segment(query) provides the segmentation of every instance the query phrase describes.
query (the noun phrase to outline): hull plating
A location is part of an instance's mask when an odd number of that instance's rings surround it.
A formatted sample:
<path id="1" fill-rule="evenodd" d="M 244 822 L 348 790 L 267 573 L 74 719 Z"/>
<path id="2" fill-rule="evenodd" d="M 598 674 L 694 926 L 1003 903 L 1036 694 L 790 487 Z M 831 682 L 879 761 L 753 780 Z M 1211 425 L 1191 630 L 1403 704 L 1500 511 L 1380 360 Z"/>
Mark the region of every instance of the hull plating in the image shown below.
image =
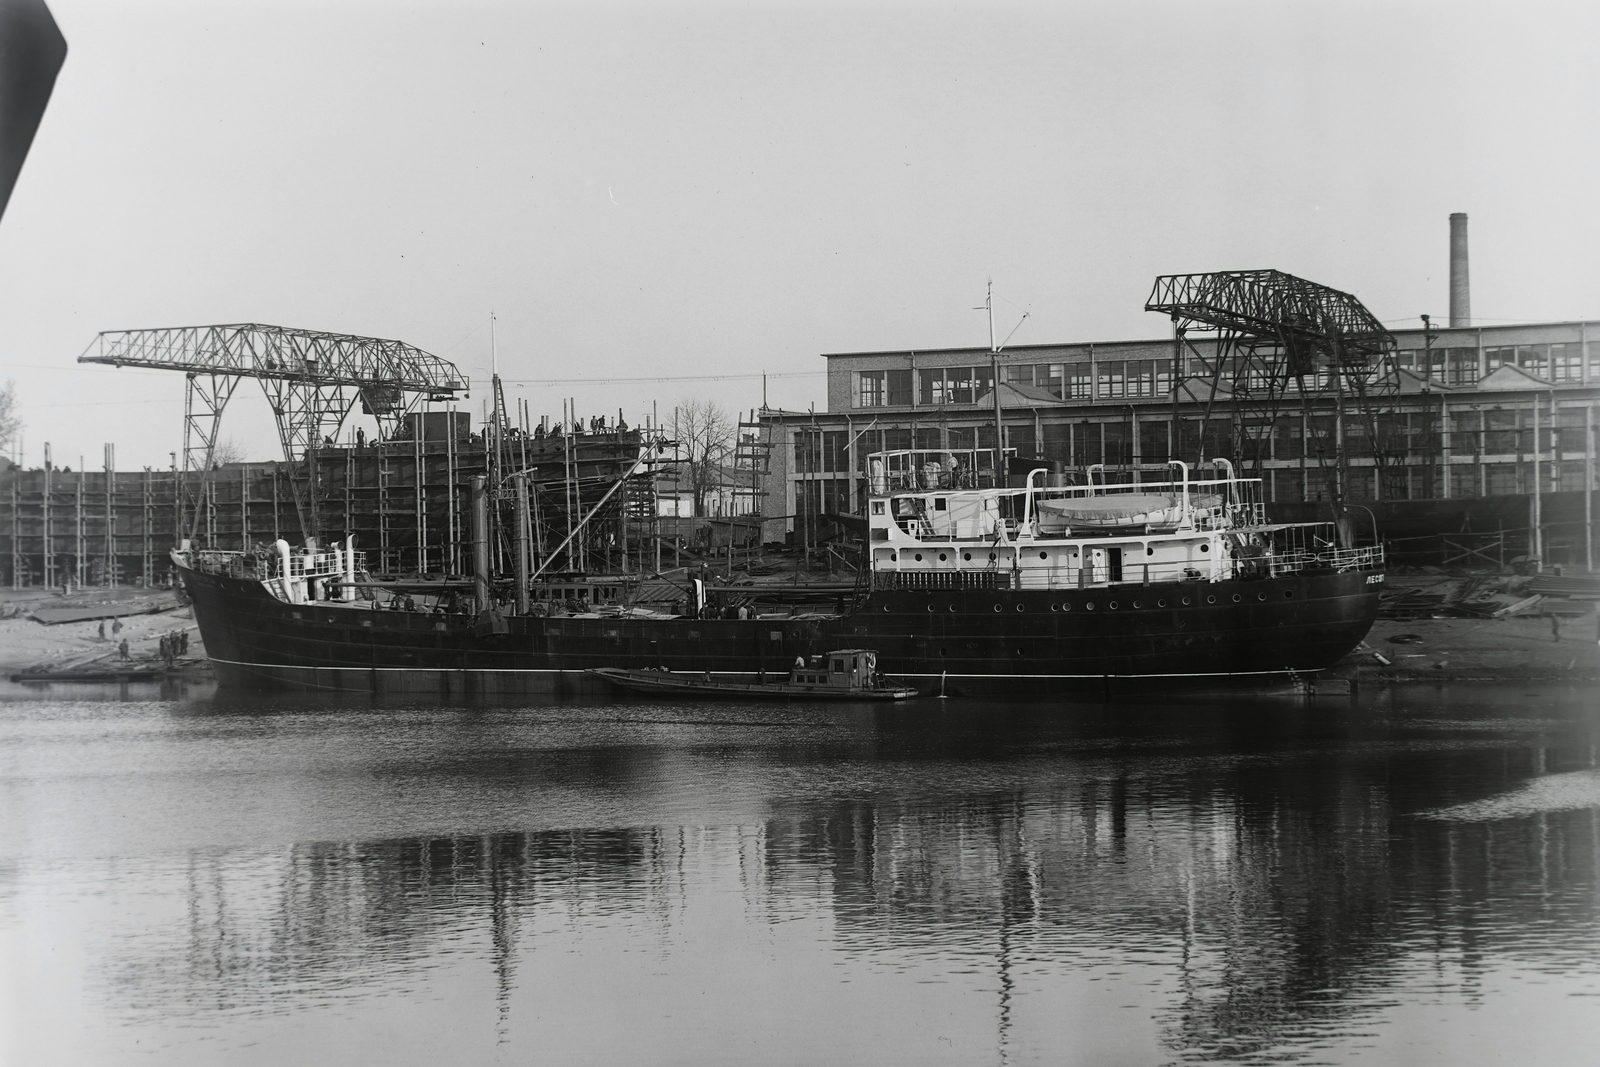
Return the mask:
<path id="1" fill-rule="evenodd" d="M 510 617 L 504 633 L 480 633 L 472 617 L 279 602 L 254 582 L 184 569 L 181 573 L 209 654 L 223 686 L 452 695 L 580 694 L 615 691 L 586 670 L 605 667 L 702 671 L 730 680 L 787 673 L 795 659 L 846 646 L 877 649 L 881 671 L 931 692 L 1040 694 L 1092 698 L 1124 692 L 1173 691 L 1281 684 L 1332 665 L 1364 638 L 1376 615 L 1380 575 L 1360 571 L 1289 578 L 1049 591 L 875 591 L 851 614 L 833 618 L 750 620 Z"/>

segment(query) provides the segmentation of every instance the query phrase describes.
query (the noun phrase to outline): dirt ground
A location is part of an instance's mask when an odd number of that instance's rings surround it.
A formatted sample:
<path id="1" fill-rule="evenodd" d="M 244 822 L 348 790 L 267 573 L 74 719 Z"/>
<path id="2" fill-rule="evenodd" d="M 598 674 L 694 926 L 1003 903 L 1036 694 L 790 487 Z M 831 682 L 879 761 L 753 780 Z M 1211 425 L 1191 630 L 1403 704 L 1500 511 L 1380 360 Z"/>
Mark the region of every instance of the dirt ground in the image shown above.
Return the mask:
<path id="1" fill-rule="evenodd" d="M 179 666 L 193 669 L 207 660 L 190 608 L 178 606 L 170 589 L 116 588 L 82 590 L 64 598 L 56 591 L 33 589 L 0 591 L 0 671 L 46 668 L 56 670 L 107 667 L 118 665 L 118 641 L 127 638 L 133 666 L 152 666 L 160 663 L 159 640 L 163 634 L 186 630 L 189 635 L 188 653 L 176 661 Z M 99 621 L 44 625 L 26 616 L 35 608 L 111 604 L 170 605 L 160 613 L 123 616 L 121 634 L 114 634 L 112 620 L 105 620 L 105 638 L 101 640 Z"/>
<path id="2" fill-rule="evenodd" d="M 1593 614 L 1574 619 L 1563 618 L 1558 641 L 1548 616 L 1489 619 L 1431 618 L 1405 621 L 1379 620 L 1362 645 L 1339 666 L 1355 670 L 1362 681 L 1458 681 L 1487 680 L 1600 681 L 1600 623 Z"/>

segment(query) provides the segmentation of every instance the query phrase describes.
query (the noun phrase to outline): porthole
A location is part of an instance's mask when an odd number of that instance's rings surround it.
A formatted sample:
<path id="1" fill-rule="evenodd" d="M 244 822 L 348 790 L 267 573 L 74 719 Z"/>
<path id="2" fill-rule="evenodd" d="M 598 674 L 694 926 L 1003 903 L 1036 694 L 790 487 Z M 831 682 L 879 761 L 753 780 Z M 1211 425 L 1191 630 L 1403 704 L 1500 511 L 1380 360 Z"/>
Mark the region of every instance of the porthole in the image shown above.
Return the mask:
<path id="1" fill-rule="evenodd" d="M 1232 594 L 1232 600 L 1234 603 L 1238 603 L 1242 601 L 1242 596 L 1239 594 Z"/>
<path id="2" fill-rule="evenodd" d="M 1141 608 L 1141 602 L 1139 601 L 1132 602 L 1132 607 L 1137 610 Z"/>
<path id="3" fill-rule="evenodd" d="M 1069 612 L 1073 606 L 1070 603 L 1063 603 L 1061 606 L 1061 612 Z"/>
<path id="4" fill-rule="evenodd" d="M 997 559 L 996 553 L 992 552 L 988 554 L 988 560 L 992 562 Z"/>
<path id="5" fill-rule="evenodd" d="M 944 563 L 947 559 L 947 555 L 941 552 L 939 555 L 939 561 Z"/>
<path id="6" fill-rule="evenodd" d="M 1052 603 L 1050 606 L 1050 610 L 1054 613 L 1060 611 L 1060 605 Z"/>
<path id="7" fill-rule="evenodd" d="M 1048 554 L 1046 551 L 1042 551 L 1038 554 L 1042 561 L 1048 559 Z"/>
<path id="8" fill-rule="evenodd" d="M 956 606 L 952 603 L 947 605 L 947 611 L 952 613 L 956 612 Z"/>
<path id="9" fill-rule="evenodd" d="M 914 560 L 918 562 L 922 561 L 922 553 L 915 553 Z"/>
<path id="10" fill-rule="evenodd" d="M 1216 600 L 1215 595 L 1207 595 L 1206 600 L 1207 604 L 1215 604 Z"/>
<path id="11" fill-rule="evenodd" d="M 889 554 L 889 561 L 897 561 L 897 554 L 892 550 Z"/>
<path id="12" fill-rule="evenodd" d="M 1265 593 L 1258 593 L 1257 596 L 1258 601 L 1262 601 L 1263 602 L 1267 600 L 1267 597 Z"/>
<path id="13" fill-rule="evenodd" d="M 1092 602 L 1087 602 L 1085 606 L 1085 610 L 1093 611 L 1095 608 L 1095 604 Z"/>
<path id="14" fill-rule="evenodd" d="M 1288 599 L 1293 598 L 1294 594 L 1294 590 L 1285 590 L 1285 598 Z"/>
<path id="15" fill-rule="evenodd" d="M 948 654 L 946 649 L 941 648 L 939 653 L 941 657 L 947 657 Z"/>
<path id="16" fill-rule="evenodd" d="M 993 607 L 993 611 L 997 613 L 1002 611 L 1002 606 L 999 604 L 995 604 Z"/>
<path id="17" fill-rule="evenodd" d="M 1184 597 L 1180 600 L 1183 606 L 1189 606 L 1191 602 L 1189 597 Z"/>
<path id="18" fill-rule="evenodd" d="M 1155 555 L 1153 547 L 1147 547 L 1147 556 L 1151 556 Z"/>
<path id="19" fill-rule="evenodd" d="M 1210 547 L 1209 544 L 1201 544 L 1200 549 L 1203 552 L 1208 552 Z"/>
<path id="20" fill-rule="evenodd" d="M 963 553 L 963 559 L 967 561 L 971 561 L 972 557 L 970 552 L 966 553 Z"/>
<path id="21" fill-rule="evenodd" d="M 1157 600 L 1157 608 L 1164 608 L 1167 606 L 1167 602 L 1163 599 Z"/>
<path id="22" fill-rule="evenodd" d="M 1019 603 L 1014 607 L 1017 612 L 1023 612 L 1025 609 L 1023 604 Z"/>
<path id="23" fill-rule="evenodd" d="M 931 603 L 926 606 L 926 610 L 931 612 L 935 609 Z"/>

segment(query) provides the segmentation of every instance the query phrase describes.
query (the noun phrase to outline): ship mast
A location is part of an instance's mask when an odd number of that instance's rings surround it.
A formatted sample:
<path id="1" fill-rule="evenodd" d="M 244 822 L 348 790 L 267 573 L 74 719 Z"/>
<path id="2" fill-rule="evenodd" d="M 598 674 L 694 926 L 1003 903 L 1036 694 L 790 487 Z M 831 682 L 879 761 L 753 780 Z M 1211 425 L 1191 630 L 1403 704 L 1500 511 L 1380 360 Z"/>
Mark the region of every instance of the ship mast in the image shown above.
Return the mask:
<path id="1" fill-rule="evenodd" d="M 992 277 L 987 284 L 985 308 L 987 312 L 992 372 L 991 393 L 993 400 L 996 434 L 995 465 L 995 477 L 997 486 L 1004 484 L 1004 433 L 1002 407 L 1000 392 L 1000 352 L 996 344 L 992 303 Z"/>

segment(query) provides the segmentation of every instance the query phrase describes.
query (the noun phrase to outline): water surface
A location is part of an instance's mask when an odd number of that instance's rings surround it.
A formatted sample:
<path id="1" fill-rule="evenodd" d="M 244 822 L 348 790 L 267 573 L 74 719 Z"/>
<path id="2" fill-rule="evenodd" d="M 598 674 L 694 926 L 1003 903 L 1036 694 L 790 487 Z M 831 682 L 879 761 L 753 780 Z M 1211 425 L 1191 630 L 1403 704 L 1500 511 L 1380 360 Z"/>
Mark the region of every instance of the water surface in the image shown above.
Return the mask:
<path id="1" fill-rule="evenodd" d="M 1594 694 L 1572 689 L 1472 687 L 1384 691 L 1355 702 L 1274 700 L 1115 707 L 928 701 L 895 708 L 626 702 L 460 707 L 186 693 L 8 691 L 0 706 L 0 1052 L 12 1063 L 286 1064 L 1320 1063 L 1593 1064 L 1600 1032 L 1600 714 Z"/>

